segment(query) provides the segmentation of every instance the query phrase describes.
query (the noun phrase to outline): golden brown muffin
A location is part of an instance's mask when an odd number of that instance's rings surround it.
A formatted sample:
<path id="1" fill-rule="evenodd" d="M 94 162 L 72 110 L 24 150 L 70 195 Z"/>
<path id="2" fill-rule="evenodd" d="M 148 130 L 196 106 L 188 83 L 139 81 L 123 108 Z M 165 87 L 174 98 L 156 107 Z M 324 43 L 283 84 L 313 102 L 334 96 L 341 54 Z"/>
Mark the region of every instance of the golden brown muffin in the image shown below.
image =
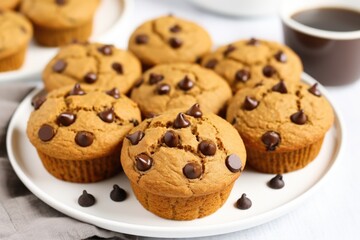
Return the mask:
<path id="1" fill-rule="evenodd" d="M 20 8 L 22 13 L 28 17 L 34 26 L 34 35 L 36 40 L 40 45 L 49 46 L 58 46 L 70 43 L 76 40 L 82 42 L 88 40 L 92 32 L 93 18 L 97 7 L 99 3 L 99 0 L 86 0 L 88 1 L 78 0 L 23 0 Z"/>
<path id="2" fill-rule="evenodd" d="M 0 3 L 0 10 L 13 10 L 19 5 L 20 1 L 21 0 L 1 0 Z"/>
<path id="3" fill-rule="evenodd" d="M 17 13 L 10 11 L 1 11 L 0 14 L 0 72 L 14 70 L 20 68 L 24 61 L 25 56 L 28 44 L 31 39 L 33 32 L 32 27 L 29 21 L 21 15 Z"/>
<path id="4" fill-rule="evenodd" d="M 116 88 L 122 93 L 127 93 L 141 75 L 141 68 L 140 63 L 136 57 L 130 52 L 113 47 L 115 46 L 97 43 L 87 44 L 74 43 L 61 48 L 56 56 L 48 63 L 43 72 L 43 80 L 46 90 L 49 91 L 68 85 L 73 85 L 76 83 L 81 83 L 84 85 L 91 85 L 96 87 L 105 89 Z"/>
<path id="5" fill-rule="evenodd" d="M 223 205 L 230 193 L 234 183 L 244 169 L 246 161 L 246 152 L 242 141 L 237 131 L 227 122 L 214 114 L 202 112 L 197 103 L 187 111 L 171 110 L 159 116 L 144 121 L 130 132 L 124 142 L 121 154 L 121 161 L 124 171 L 129 179 L 133 190 L 137 198 L 144 208 L 163 218 L 178 220 L 189 220 L 203 217 L 213 213 Z"/>
<path id="6" fill-rule="evenodd" d="M 332 108 L 328 101 L 322 96 L 316 85 L 310 86 L 303 83 L 286 83 L 281 81 L 267 80 L 263 85 L 252 88 L 246 88 L 239 90 L 230 102 L 227 114 L 227 119 L 238 130 L 244 141 L 247 150 L 248 158 L 248 164 L 260 172 L 273 173 L 282 173 L 292 171 L 303 168 L 313 160 L 317 155 L 321 147 L 323 139 L 326 133 L 332 125 L 334 120 L 334 116 Z"/>
<path id="7" fill-rule="evenodd" d="M 83 85 L 76 84 L 75 86 L 69 86 L 51 92 L 45 97 L 36 98 L 33 102 L 35 110 L 31 115 L 27 127 L 27 134 L 31 142 L 36 149 L 46 170 L 55 177 L 66 181 L 77 182 L 96 182 L 116 174 L 121 169 L 119 159 L 120 151 L 122 142 L 125 136 L 140 120 L 140 112 L 136 104 L 129 99 L 124 95 L 120 94 L 116 88 L 105 91 L 104 90 Z"/>

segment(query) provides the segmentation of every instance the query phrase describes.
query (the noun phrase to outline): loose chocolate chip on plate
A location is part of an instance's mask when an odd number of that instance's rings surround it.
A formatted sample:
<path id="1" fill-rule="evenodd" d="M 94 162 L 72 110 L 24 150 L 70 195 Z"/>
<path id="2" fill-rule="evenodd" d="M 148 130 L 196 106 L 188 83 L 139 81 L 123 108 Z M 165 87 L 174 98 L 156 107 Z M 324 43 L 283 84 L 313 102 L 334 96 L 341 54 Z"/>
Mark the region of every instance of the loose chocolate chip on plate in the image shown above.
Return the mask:
<path id="1" fill-rule="evenodd" d="M 321 95 L 321 92 L 319 91 L 317 87 L 318 85 L 318 83 L 316 83 L 308 89 L 309 92 L 314 95 L 318 97 L 322 96 Z"/>
<path id="2" fill-rule="evenodd" d="M 194 87 L 195 84 L 194 83 L 188 76 L 185 76 L 182 80 L 178 82 L 178 87 L 183 90 L 186 91 L 187 91 Z"/>
<path id="3" fill-rule="evenodd" d="M 274 56 L 277 61 L 283 63 L 287 62 L 287 55 L 282 51 L 278 51 Z"/>
<path id="4" fill-rule="evenodd" d="M 79 83 L 78 82 L 68 94 L 67 96 L 80 95 L 85 95 L 86 93 L 81 87 Z"/>
<path id="5" fill-rule="evenodd" d="M 170 130 L 168 131 L 164 134 L 163 141 L 168 147 L 176 147 L 179 143 L 179 136 L 173 131 Z"/>
<path id="6" fill-rule="evenodd" d="M 182 30 L 180 26 L 177 24 L 173 25 L 170 29 L 169 28 L 170 32 L 175 33 L 177 33 L 181 31 Z"/>
<path id="7" fill-rule="evenodd" d="M 269 78 L 273 76 L 276 72 L 276 69 L 273 67 L 269 65 L 268 65 L 264 67 L 262 71 L 264 76 L 268 77 Z"/>
<path id="8" fill-rule="evenodd" d="M 77 133 L 75 137 L 75 141 L 78 145 L 82 147 L 86 147 L 90 146 L 93 142 L 94 138 L 94 135 L 90 132 L 85 131 L 81 131 Z"/>
<path id="9" fill-rule="evenodd" d="M 169 39 L 169 44 L 172 48 L 176 49 L 181 47 L 183 43 L 184 42 L 180 39 L 175 37 L 173 37 Z"/>
<path id="10" fill-rule="evenodd" d="M 123 74 L 123 67 L 121 63 L 115 62 L 112 64 L 112 69 L 116 71 L 118 75 L 119 74 Z"/>
<path id="11" fill-rule="evenodd" d="M 153 159 L 144 153 L 141 153 L 135 157 L 136 163 L 136 168 L 140 171 L 146 171 L 150 169 L 152 165 L 153 161 Z"/>
<path id="12" fill-rule="evenodd" d="M 216 59 L 210 59 L 205 65 L 205 67 L 210 69 L 214 69 L 218 63 L 218 60 Z"/>
<path id="13" fill-rule="evenodd" d="M 179 113 L 176 118 L 173 124 L 173 127 L 177 129 L 181 128 L 185 128 L 189 126 L 190 126 L 190 122 L 189 121 L 183 113 Z"/>
<path id="14" fill-rule="evenodd" d="M 83 207 L 89 207 L 95 204 L 96 201 L 94 196 L 86 192 L 88 191 L 84 190 L 83 191 L 82 195 L 78 198 L 78 204 Z"/>
<path id="15" fill-rule="evenodd" d="M 152 73 L 151 73 L 149 77 L 149 81 L 150 85 L 156 84 L 157 83 L 163 80 L 164 78 L 164 76 L 160 74 Z"/>
<path id="16" fill-rule="evenodd" d="M 107 123 L 112 123 L 114 121 L 115 117 L 114 110 L 113 108 L 108 108 L 110 109 L 107 109 L 99 113 L 98 115 L 102 121 L 106 122 Z"/>
<path id="17" fill-rule="evenodd" d="M 127 193 L 124 189 L 120 188 L 117 184 L 114 184 L 113 187 L 113 189 L 110 194 L 110 197 L 113 201 L 118 202 L 124 201 L 127 197 Z"/>
<path id="18" fill-rule="evenodd" d="M 291 121 L 296 124 L 301 125 L 305 124 L 307 120 L 307 117 L 303 110 L 301 110 L 295 113 L 290 116 Z"/>
<path id="19" fill-rule="evenodd" d="M 238 199 L 236 203 L 236 206 L 238 209 L 245 210 L 249 209 L 252 205 L 252 204 L 251 200 L 247 197 L 245 193 L 243 194 L 242 194 L 241 198 Z"/>
<path id="20" fill-rule="evenodd" d="M 250 111 L 254 109 L 259 105 L 259 101 L 258 101 L 255 99 L 248 96 L 247 97 L 246 95 L 245 100 L 243 104 L 243 108 L 246 110 Z"/>
<path id="21" fill-rule="evenodd" d="M 98 51 L 104 55 L 107 56 L 112 55 L 112 45 L 105 45 L 103 46 L 98 48 Z"/>
<path id="22" fill-rule="evenodd" d="M 42 141 L 46 142 L 51 140 L 55 135 L 55 131 L 53 127 L 47 124 L 43 124 L 40 128 L 38 132 L 38 136 Z"/>
<path id="23" fill-rule="evenodd" d="M 87 83 L 91 84 L 96 82 L 97 78 L 97 74 L 92 72 L 87 73 L 84 77 L 84 81 Z"/>
<path id="24" fill-rule="evenodd" d="M 189 163 L 185 165 L 183 169 L 183 174 L 189 179 L 195 179 L 200 177 L 202 173 L 202 166 L 200 164 L 194 163 Z"/>
<path id="25" fill-rule="evenodd" d="M 62 126 L 69 126 L 74 123 L 76 119 L 76 115 L 70 112 L 64 112 L 60 114 L 57 118 L 57 123 Z"/>
<path id="26" fill-rule="evenodd" d="M 278 174 L 270 180 L 267 184 L 270 188 L 275 189 L 279 189 L 283 188 L 285 184 L 283 180 L 283 176 L 280 174 Z"/>
<path id="27" fill-rule="evenodd" d="M 191 108 L 187 110 L 185 114 L 193 117 L 198 118 L 202 117 L 202 112 L 200 108 L 200 106 L 197 102 L 196 104 L 194 104 Z"/>
<path id="28" fill-rule="evenodd" d="M 244 69 L 240 69 L 242 70 L 238 70 L 235 75 L 235 79 L 238 81 L 245 82 L 249 80 L 251 76 L 250 72 Z"/>
<path id="29" fill-rule="evenodd" d="M 263 134 L 261 139 L 264 144 L 265 144 L 267 152 L 268 151 L 274 151 L 278 145 L 279 145 L 281 140 L 280 136 L 277 132 L 271 131 L 269 131 Z"/>
<path id="30" fill-rule="evenodd" d="M 247 45 L 254 46 L 258 46 L 260 44 L 259 40 L 255 39 L 256 38 L 251 38 L 247 43 Z"/>
<path id="31" fill-rule="evenodd" d="M 136 132 L 126 135 L 126 138 L 130 141 L 132 145 L 137 145 L 142 139 L 145 135 L 143 131 L 136 131 Z"/>
<path id="32" fill-rule="evenodd" d="M 54 72 L 61 73 L 66 69 L 67 65 L 67 63 L 63 60 L 60 59 L 56 61 L 52 68 Z"/>
<path id="33" fill-rule="evenodd" d="M 35 110 L 38 110 L 41 106 L 46 100 L 46 96 L 44 95 L 41 95 L 34 97 L 31 102 L 31 103 Z"/>
<path id="34" fill-rule="evenodd" d="M 228 45 L 226 49 L 223 53 L 224 56 L 226 56 L 235 50 L 236 50 L 236 47 L 230 44 L 231 45 Z"/>
<path id="35" fill-rule="evenodd" d="M 226 157 L 225 163 L 227 167 L 231 172 L 235 173 L 241 171 L 242 165 L 242 163 L 239 157 L 235 154 L 232 154 Z"/>
<path id="36" fill-rule="evenodd" d="M 144 44 L 148 43 L 149 37 L 145 34 L 140 34 L 136 36 L 135 39 L 136 44 Z"/>
<path id="37" fill-rule="evenodd" d="M 199 149 L 201 153 L 207 156 L 211 156 L 215 155 L 216 151 L 217 148 L 215 143 L 213 141 L 209 140 L 202 140 L 198 146 L 198 150 Z"/>
<path id="38" fill-rule="evenodd" d="M 272 87 L 272 91 L 277 92 L 284 94 L 288 93 L 287 88 L 284 81 L 282 79 L 281 81 Z"/>
<path id="39" fill-rule="evenodd" d="M 108 91 L 106 91 L 106 94 L 113 97 L 113 98 L 118 99 L 120 98 L 120 94 L 118 89 L 116 88 L 114 88 Z"/>
<path id="40" fill-rule="evenodd" d="M 159 84 L 156 89 L 156 92 L 160 95 L 168 94 L 170 92 L 171 88 L 171 86 L 165 83 L 161 83 L 163 84 Z"/>

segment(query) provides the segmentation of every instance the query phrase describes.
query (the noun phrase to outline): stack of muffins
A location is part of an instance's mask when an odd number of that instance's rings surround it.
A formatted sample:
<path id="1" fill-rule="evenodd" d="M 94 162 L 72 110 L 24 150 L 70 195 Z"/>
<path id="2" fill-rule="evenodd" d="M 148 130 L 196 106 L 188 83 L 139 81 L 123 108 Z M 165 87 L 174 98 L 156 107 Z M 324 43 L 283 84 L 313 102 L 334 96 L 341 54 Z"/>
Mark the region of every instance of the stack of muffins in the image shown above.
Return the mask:
<path id="1" fill-rule="evenodd" d="M 121 50 L 111 45 L 96 43 L 75 43 L 62 47 L 43 72 L 43 79 L 47 95 L 40 95 L 33 99 L 34 110 L 28 122 L 27 133 L 48 172 L 61 180 L 86 183 L 102 180 L 120 172 L 121 167 L 129 179 L 135 195 L 143 207 L 163 218 L 179 220 L 189 220 L 206 216 L 214 212 L 224 204 L 235 182 L 239 177 L 247 164 L 259 172 L 278 174 L 303 168 L 316 157 L 321 147 L 322 141 L 334 118 L 331 106 L 321 94 L 316 85 L 310 86 L 300 82 L 302 68 L 301 61 L 292 50 L 278 43 L 255 39 L 243 40 L 221 47 L 211 53 L 212 42 L 208 33 L 197 24 L 172 16 L 165 16 L 145 22 L 134 31 L 129 40 L 129 51 Z M 226 121 L 219 114 L 226 115 Z"/>

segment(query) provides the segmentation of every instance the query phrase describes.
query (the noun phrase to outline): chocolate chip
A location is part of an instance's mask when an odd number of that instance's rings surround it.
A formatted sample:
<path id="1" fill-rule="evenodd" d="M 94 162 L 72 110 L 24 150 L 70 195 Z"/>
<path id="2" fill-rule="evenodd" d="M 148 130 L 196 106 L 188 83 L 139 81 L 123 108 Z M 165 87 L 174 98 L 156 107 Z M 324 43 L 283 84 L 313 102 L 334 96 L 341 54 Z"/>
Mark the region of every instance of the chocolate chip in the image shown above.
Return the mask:
<path id="1" fill-rule="evenodd" d="M 112 69 L 116 71 L 118 75 L 119 74 L 123 74 L 123 68 L 122 64 L 118 63 L 119 62 L 114 62 L 112 65 Z"/>
<path id="2" fill-rule="evenodd" d="M 210 59 L 205 65 L 205 67 L 210 69 L 214 69 L 218 63 L 218 60 L 216 59 Z"/>
<path id="3" fill-rule="evenodd" d="M 182 80 L 178 82 L 178 87 L 183 90 L 186 91 L 190 90 L 195 85 L 193 81 L 187 76 L 185 76 L 183 80 L 182 78 Z"/>
<path id="4" fill-rule="evenodd" d="M 113 108 L 108 108 L 110 109 L 107 109 L 99 113 L 98 115 L 102 121 L 106 122 L 107 123 L 112 123 L 114 121 L 115 117 L 114 110 Z"/>
<path id="5" fill-rule="evenodd" d="M 175 33 L 177 33 L 181 31 L 182 30 L 180 26 L 177 24 L 173 25 L 170 29 L 169 28 L 170 32 Z"/>
<path id="6" fill-rule="evenodd" d="M 137 145 L 142 139 L 145 135 L 143 131 L 136 131 L 136 132 L 126 135 L 126 138 L 130 141 L 132 145 Z"/>
<path id="7" fill-rule="evenodd" d="M 269 65 L 268 65 L 264 67 L 262 71 L 264 76 L 265 76 L 269 78 L 273 76 L 276 72 L 275 68 Z"/>
<path id="8" fill-rule="evenodd" d="M 288 93 L 287 88 L 283 80 L 280 81 L 280 82 L 272 87 L 272 91 L 278 92 L 284 94 Z"/>
<path id="9" fill-rule="evenodd" d="M 64 112 L 60 114 L 57 118 L 57 123 L 60 125 L 65 126 L 69 126 L 74 123 L 76 119 L 76 115 L 70 112 Z"/>
<path id="10" fill-rule="evenodd" d="M 185 165 L 183 169 L 183 174 L 189 179 L 195 179 L 200 177 L 202 173 L 202 166 L 200 164 L 194 163 L 189 163 Z"/>
<path id="11" fill-rule="evenodd" d="M 176 49 L 181 47 L 183 43 L 181 39 L 174 37 L 173 37 L 169 39 L 169 44 L 172 48 Z"/>
<path id="12" fill-rule="evenodd" d="M 146 171 L 150 169 L 152 165 L 153 161 L 153 159 L 144 153 L 141 153 L 135 157 L 136 161 L 136 168 L 140 171 Z"/>
<path id="13" fill-rule="evenodd" d="M 197 102 L 196 104 L 194 104 L 191 108 L 187 110 L 185 114 L 193 117 L 198 118 L 202 117 L 202 112 L 200 108 L 200 106 Z"/>
<path id="14" fill-rule="evenodd" d="M 158 115 L 159 114 L 157 114 L 153 112 L 147 112 L 143 111 L 142 114 L 142 118 L 145 119 L 153 118 Z"/>
<path id="15" fill-rule="evenodd" d="M 63 60 L 59 59 L 61 60 L 57 60 L 55 64 L 54 64 L 52 68 L 54 72 L 61 73 L 66 69 L 67 65 L 67 63 Z"/>
<path id="16" fill-rule="evenodd" d="M 322 96 L 321 95 L 321 92 L 319 91 L 317 87 L 318 85 L 318 83 L 316 83 L 308 89 L 309 92 L 314 95 L 318 97 Z"/>
<path id="17" fill-rule="evenodd" d="M 307 120 L 307 117 L 303 110 L 301 110 L 295 113 L 290 116 L 291 121 L 296 124 L 301 125 L 305 124 Z"/>
<path id="18" fill-rule="evenodd" d="M 132 119 L 128 121 L 133 124 L 134 128 L 135 127 L 139 125 L 139 121 L 135 119 Z"/>
<path id="19" fill-rule="evenodd" d="M 43 124 L 40 128 L 38 132 L 38 136 L 42 141 L 46 142 L 51 140 L 55 135 L 55 131 L 52 126 L 51 126 L 47 124 Z"/>
<path id="20" fill-rule="evenodd" d="M 278 174 L 274 177 L 267 183 L 268 187 L 272 188 L 273 189 L 279 189 L 283 188 L 285 184 L 283 180 L 283 176 L 280 174 Z"/>
<path id="21" fill-rule="evenodd" d="M 173 131 L 170 130 L 168 131 L 164 134 L 163 141 L 168 147 L 176 147 L 179 143 L 179 136 Z"/>
<path id="22" fill-rule="evenodd" d="M 84 77 L 84 81 L 87 83 L 91 84 L 95 82 L 96 82 L 97 78 L 97 74 L 92 72 L 87 73 Z"/>
<path id="23" fill-rule="evenodd" d="M 145 34 L 140 34 L 136 36 L 135 39 L 136 44 L 144 44 L 148 43 L 149 37 Z"/>
<path id="24" fill-rule="evenodd" d="M 195 63 L 199 64 L 200 66 L 202 59 L 202 57 L 198 56 L 195 61 Z"/>
<path id="25" fill-rule="evenodd" d="M 96 201 L 94 196 L 86 192 L 88 191 L 84 190 L 83 189 L 83 193 L 78 199 L 78 204 L 83 207 L 89 207 L 95 204 Z"/>
<path id="26" fill-rule="evenodd" d="M 34 97 L 31 102 L 31 103 L 35 110 L 38 110 L 41 106 L 46 100 L 46 96 L 44 95 L 41 95 Z"/>
<path id="27" fill-rule="evenodd" d="M 163 80 L 164 78 L 164 76 L 160 74 L 152 73 L 151 73 L 149 77 L 149 81 L 150 85 L 156 84 L 157 83 Z"/>
<path id="28" fill-rule="evenodd" d="M 65 5 L 67 1 L 68 0 L 55 0 L 55 3 L 60 6 Z"/>
<path id="29" fill-rule="evenodd" d="M 247 45 L 254 46 L 258 46 L 260 43 L 257 39 L 253 38 L 251 38 L 247 43 Z"/>
<path id="30" fill-rule="evenodd" d="M 85 95 L 86 93 L 81 87 L 79 83 L 77 83 L 77 85 L 76 83 L 74 87 L 67 95 L 67 96 L 78 95 Z"/>
<path id="31" fill-rule="evenodd" d="M 114 186 L 113 184 L 113 189 L 110 194 L 110 197 L 113 201 L 118 202 L 124 201 L 127 197 L 127 194 L 125 190 L 121 188 L 116 184 Z"/>
<path id="32" fill-rule="evenodd" d="M 226 56 L 235 50 L 236 50 L 236 47 L 230 44 L 231 45 L 228 45 L 226 49 L 223 53 L 224 56 Z"/>
<path id="33" fill-rule="evenodd" d="M 94 138 L 94 135 L 90 132 L 85 131 L 81 131 L 77 133 L 75 137 L 75 141 L 78 145 L 82 147 L 86 147 L 90 146 L 93 142 Z"/>
<path id="34" fill-rule="evenodd" d="M 138 88 L 143 84 L 144 80 L 145 79 L 141 78 L 137 80 L 134 85 L 135 88 Z"/>
<path id="35" fill-rule="evenodd" d="M 170 85 L 169 85 L 165 83 L 161 83 L 163 84 L 159 84 L 156 89 L 157 93 L 160 95 L 168 94 L 169 93 L 171 89 Z"/>
<path id="36" fill-rule="evenodd" d="M 227 167 L 231 172 L 235 173 L 241 171 L 242 165 L 242 163 L 239 157 L 235 154 L 228 155 L 225 161 Z"/>
<path id="37" fill-rule="evenodd" d="M 173 124 L 173 127 L 177 129 L 181 128 L 185 128 L 189 126 L 190 126 L 190 122 L 187 119 L 183 113 L 179 113 L 176 118 Z"/>
<path id="38" fill-rule="evenodd" d="M 287 62 L 287 55 L 282 51 L 278 51 L 274 56 L 277 61 L 283 63 Z"/>
<path id="39" fill-rule="evenodd" d="M 111 96 L 116 99 L 119 99 L 120 98 L 120 94 L 118 89 L 116 88 L 114 88 L 110 90 L 105 92 L 107 95 Z"/>
<path id="40" fill-rule="evenodd" d="M 112 45 L 105 45 L 103 46 L 98 48 L 98 51 L 104 55 L 107 56 L 112 55 Z"/>
<path id="41" fill-rule="evenodd" d="M 238 209 L 245 210 L 249 209 L 252 205 L 252 204 L 251 200 L 247 197 L 246 196 L 245 192 L 244 194 L 242 194 L 241 198 L 238 199 L 236 203 L 236 206 Z"/>
<path id="42" fill-rule="evenodd" d="M 257 108 L 258 104 L 259 106 L 259 101 L 248 96 L 247 97 L 246 95 L 245 100 L 243 104 L 243 108 L 246 110 L 250 111 L 256 108 Z"/>
<path id="43" fill-rule="evenodd" d="M 238 81 L 245 82 L 249 80 L 251 76 L 250 72 L 244 69 L 240 69 L 242 70 L 238 70 L 235 75 L 235 79 Z"/>
<path id="44" fill-rule="evenodd" d="M 280 136 L 277 132 L 271 131 L 269 131 L 264 134 L 263 134 L 261 139 L 264 144 L 265 144 L 267 152 L 268 151 L 274 151 L 278 145 L 279 145 L 281 140 Z"/>
<path id="45" fill-rule="evenodd" d="M 217 148 L 215 143 L 210 140 L 202 140 L 198 146 L 199 151 L 203 154 L 207 156 L 211 156 L 215 155 L 216 151 Z"/>

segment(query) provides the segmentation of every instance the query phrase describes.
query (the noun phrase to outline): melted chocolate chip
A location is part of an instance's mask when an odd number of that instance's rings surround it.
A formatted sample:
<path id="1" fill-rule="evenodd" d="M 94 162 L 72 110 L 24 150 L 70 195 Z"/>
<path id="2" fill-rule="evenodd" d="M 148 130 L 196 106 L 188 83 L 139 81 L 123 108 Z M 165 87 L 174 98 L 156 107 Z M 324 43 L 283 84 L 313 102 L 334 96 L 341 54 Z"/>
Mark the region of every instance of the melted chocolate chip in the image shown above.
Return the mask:
<path id="1" fill-rule="evenodd" d="M 172 48 L 176 49 L 181 47 L 183 43 L 181 39 L 174 37 L 173 37 L 169 39 L 169 44 Z"/>
<path id="2" fill-rule="evenodd" d="M 153 161 L 153 159 L 144 153 L 141 153 L 135 157 L 136 161 L 136 168 L 140 171 L 146 171 L 150 169 L 152 165 Z"/>
<path id="3" fill-rule="evenodd" d="M 183 169 L 183 174 L 189 179 L 195 179 L 200 177 L 202 173 L 202 166 L 196 163 L 189 163 L 185 165 Z"/>
<path id="4" fill-rule="evenodd" d="M 76 115 L 70 112 L 64 112 L 60 114 L 57 118 L 57 123 L 62 126 L 69 126 L 74 123 L 76 119 Z"/>
<path id="5" fill-rule="evenodd" d="M 126 135 L 126 138 L 130 141 L 132 145 L 137 145 L 142 139 L 145 135 L 143 131 L 137 131 L 131 134 Z"/>
<path id="6" fill-rule="evenodd" d="M 156 89 L 157 93 L 160 95 L 168 94 L 170 92 L 171 88 L 171 86 L 165 83 L 161 83 L 163 84 L 159 84 Z"/>
<path id="7" fill-rule="evenodd" d="M 288 93 L 287 88 L 283 80 L 280 81 L 280 82 L 272 87 L 272 91 L 278 92 L 284 94 Z"/>
<path id="8" fill-rule="evenodd" d="M 194 104 L 191 108 L 187 110 L 185 114 L 196 118 L 201 118 L 202 116 L 202 112 L 200 108 L 200 106 L 197 102 L 196 104 Z"/>
<path id="9" fill-rule="evenodd" d="M 218 63 L 218 60 L 216 59 L 210 59 L 205 65 L 205 67 L 210 69 L 214 69 Z"/>
<path id="10" fill-rule="evenodd" d="M 251 76 L 250 72 L 244 69 L 240 69 L 242 70 L 238 70 L 235 75 L 235 79 L 238 81 L 245 82 L 249 80 Z"/>
<path id="11" fill-rule="evenodd" d="M 278 145 L 279 145 L 281 140 L 280 136 L 277 132 L 271 131 L 269 131 L 264 134 L 263 134 L 261 139 L 264 144 L 265 144 L 267 152 L 268 151 L 274 151 Z"/>
<path id="12" fill-rule="evenodd" d="M 317 87 L 318 85 L 318 83 L 316 83 L 308 89 L 309 92 L 314 95 L 318 97 L 322 96 L 321 95 L 321 92 L 319 91 Z"/>
<path id="13" fill-rule="evenodd" d="M 216 151 L 217 148 L 215 143 L 210 140 L 202 140 L 198 146 L 199 151 L 206 156 L 211 156 L 215 155 Z"/>
<path id="14" fill-rule="evenodd" d="M 242 165 L 242 163 L 239 157 L 235 154 L 228 155 L 225 161 L 227 167 L 231 172 L 235 173 L 241 171 Z"/>
<path id="15" fill-rule="evenodd" d="M 81 131 L 77 133 L 75 137 L 75 141 L 78 145 L 82 147 L 86 147 L 90 146 L 93 142 L 94 138 L 94 135 L 90 132 L 85 131 Z"/>
<path id="16" fill-rule="evenodd" d="M 61 73 L 66 69 L 67 65 L 67 63 L 63 60 L 59 59 L 61 60 L 57 60 L 55 64 L 53 65 L 52 69 L 54 72 Z"/>
<path id="17" fill-rule="evenodd" d="M 112 64 L 112 68 L 115 72 L 116 71 L 117 74 L 123 74 L 123 67 L 121 63 L 115 62 Z"/>
<path id="18" fill-rule="evenodd" d="M 107 109 L 99 113 L 98 115 L 102 121 L 106 122 L 107 123 L 112 123 L 114 121 L 115 117 L 114 110 L 113 108 L 108 108 L 110 109 Z"/>
<path id="19" fill-rule="evenodd" d="M 31 103 L 35 110 L 38 110 L 41 106 L 46 100 L 46 96 L 44 95 L 41 95 L 34 97 L 31 102 Z"/>
<path id="20" fill-rule="evenodd" d="M 110 197 L 113 201 L 118 202 L 124 201 L 127 197 L 127 194 L 125 190 L 121 188 L 117 185 L 115 185 L 117 184 L 113 185 L 113 189 L 110 194 Z"/>
<path id="21" fill-rule="evenodd" d="M 180 26 L 177 24 L 174 25 L 168 30 L 173 33 L 177 33 L 181 31 L 182 30 Z"/>
<path id="22" fill-rule="evenodd" d="M 136 44 L 140 44 L 139 45 L 148 43 L 149 39 L 149 37 L 145 34 L 140 34 L 141 35 L 137 35 L 135 38 L 135 39 Z"/>
<path id="23" fill-rule="evenodd" d="M 268 65 L 264 67 L 262 71 L 264 76 L 265 76 L 269 78 L 273 76 L 276 72 L 275 68 L 269 65 Z"/>
<path id="24" fill-rule="evenodd" d="M 108 56 L 112 55 L 112 46 L 110 45 L 105 45 L 103 46 L 98 48 L 98 51 L 103 54 L 103 55 Z"/>
<path id="25" fill-rule="evenodd" d="M 185 128 L 189 126 L 190 126 L 190 122 L 187 119 L 183 113 L 179 113 L 176 118 L 173 124 L 173 127 L 177 129 L 181 128 Z"/>
<path id="26" fill-rule="evenodd" d="M 132 119 L 128 121 L 133 124 L 134 128 L 135 127 L 139 125 L 139 121 L 135 119 Z"/>
<path id="27" fill-rule="evenodd" d="M 143 84 L 144 80 L 145 79 L 141 78 L 137 80 L 134 85 L 135 88 L 138 88 Z"/>
<path id="28" fill-rule="evenodd" d="M 279 189 L 283 188 L 285 184 L 283 180 L 283 176 L 280 174 L 278 174 L 270 180 L 267 184 L 270 188 L 275 189 Z"/>
<path id="29" fill-rule="evenodd" d="M 164 76 L 160 74 L 152 73 L 151 73 L 149 77 L 149 81 L 150 85 L 156 84 L 157 83 L 163 80 L 164 78 Z"/>
<path id="30" fill-rule="evenodd" d="M 173 131 L 170 130 L 168 131 L 164 134 L 163 141 L 168 147 L 176 147 L 179 143 L 179 136 Z"/>
<path id="31" fill-rule="evenodd" d="M 238 209 L 245 210 L 249 209 L 252 205 L 252 204 L 251 200 L 247 197 L 246 196 L 245 192 L 244 194 L 242 194 L 241 198 L 238 199 L 236 203 L 236 206 Z"/>
<path id="32" fill-rule="evenodd" d="M 96 82 L 97 78 L 97 74 L 92 72 L 87 73 L 84 77 L 84 81 L 87 83 L 91 84 Z"/>
<path id="33" fill-rule="evenodd" d="M 283 63 L 287 62 L 287 55 L 282 51 L 278 51 L 274 56 L 277 61 Z"/>
<path id="34" fill-rule="evenodd" d="M 247 97 L 246 95 L 245 100 L 243 104 L 243 108 L 246 110 L 250 111 L 256 108 L 257 108 L 258 104 L 259 106 L 259 101 L 248 96 Z"/>
<path id="35" fill-rule="evenodd" d="M 83 191 L 82 195 L 78 198 L 78 204 L 83 207 L 89 207 L 95 204 L 96 201 L 94 196 L 86 192 L 88 191 L 84 190 Z"/>
<path id="36" fill-rule="evenodd" d="M 301 110 L 295 113 L 290 116 L 291 121 L 296 124 L 301 125 L 305 124 L 307 120 L 307 117 L 303 110 Z"/>
<path id="37" fill-rule="evenodd" d="M 118 99 L 120 98 L 120 94 L 117 88 L 114 88 L 108 91 L 106 91 L 106 94 L 113 97 L 113 98 Z"/>
<path id="38" fill-rule="evenodd" d="M 183 90 L 186 91 L 187 91 L 194 87 L 195 84 L 194 83 L 188 76 L 185 76 L 183 80 L 182 78 L 182 80 L 178 82 L 178 87 Z"/>
<path id="39" fill-rule="evenodd" d="M 235 50 L 236 50 L 236 47 L 230 44 L 231 45 L 228 45 L 226 49 L 223 53 L 224 56 L 226 56 Z"/>
<path id="40" fill-rule="evenodd" d="M 38 132 L 38 136 L 42 141 L 46 142 L 51 140 L 55 135 L 55 131 L 53 127 L 47 124 L 43 124 L 40 128 Z"/>
<path id="41" fill-rule="evenodd" d="M 60 6 L 65 5 L 67 1 L 68 0 L 55 0 L 55 3 Z"/>
<path id="42" fill-rule="evenodd" d="M 254 46 L 258 46 L 260 43 L 257 39 L 253 38 L 251 38 L 247 43 L 247 45 Z"/>
<path id="43" fill-rule="evenodd" d="M 86 93 L 81 87 L 79 83 L 77 83 L 77 85 L 76 83 L 74 87 L 67 95 L 67 96 L 80 95 L 85 95 Z"/>

